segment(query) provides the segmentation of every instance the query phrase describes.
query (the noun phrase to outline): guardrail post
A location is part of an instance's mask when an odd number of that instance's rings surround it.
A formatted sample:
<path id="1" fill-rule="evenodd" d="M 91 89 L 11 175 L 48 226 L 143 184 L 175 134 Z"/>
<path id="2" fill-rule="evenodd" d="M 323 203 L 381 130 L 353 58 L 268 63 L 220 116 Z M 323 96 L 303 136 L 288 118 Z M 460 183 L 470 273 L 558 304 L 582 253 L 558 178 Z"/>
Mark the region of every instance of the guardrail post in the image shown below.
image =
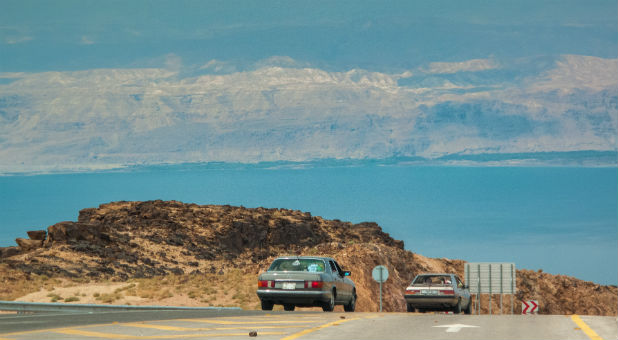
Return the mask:
<path id="1" fill-rule="evenodd" d="M 503 265 L 501 262 L 500 267 L 500 314 L 502 314 L 503 306 Z"/>
<path id="2" fill-rule="evenodd" d="M 492 312 L 492 267 L 490 262 L 489 267 L 489 313 L 491 316 Z"/>

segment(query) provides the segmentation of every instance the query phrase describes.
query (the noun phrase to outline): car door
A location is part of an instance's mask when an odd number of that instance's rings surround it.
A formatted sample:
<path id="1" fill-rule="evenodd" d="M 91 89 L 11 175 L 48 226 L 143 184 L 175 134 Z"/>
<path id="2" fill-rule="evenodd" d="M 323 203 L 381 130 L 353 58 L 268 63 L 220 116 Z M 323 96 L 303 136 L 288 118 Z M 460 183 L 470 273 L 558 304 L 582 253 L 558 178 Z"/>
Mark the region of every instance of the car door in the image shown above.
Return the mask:
<path id="1" fill-rule="evenodd" d="M 347 281 L 344 275 L 344 271 L 342 269 L 336 261 L 333 261 L 337 269 L 341 282 L 340 286 L 341 286 L 340 290 L 341 294 L 341 300 L 345 302 L 347 302 L 351 297 L 352 291 L 352 287 Z"/>
<path id="2" fill-rule="evenodd" d="M 457 290 L 458 288 L 458 293 L 462 298 L 462 306 L 467 306 L 470 302 L 470 296 L 469 289 L 464 288 L 465 286 L 458 276 L 455 276 L 456 284 Z"/>
<path id="3" fill-rule="evenodd" d="M 343 299 L 345 295 L 343 285 L 343 280 L 342 276 L 339 272 L 337 267 L 334 261 L 333 260 L 329 260 L 329 266 L 331 269 L 334 286 L 335 286 L 337 293 L 336 301 L 339 302 L 343 301 L 345 299 Z"/>

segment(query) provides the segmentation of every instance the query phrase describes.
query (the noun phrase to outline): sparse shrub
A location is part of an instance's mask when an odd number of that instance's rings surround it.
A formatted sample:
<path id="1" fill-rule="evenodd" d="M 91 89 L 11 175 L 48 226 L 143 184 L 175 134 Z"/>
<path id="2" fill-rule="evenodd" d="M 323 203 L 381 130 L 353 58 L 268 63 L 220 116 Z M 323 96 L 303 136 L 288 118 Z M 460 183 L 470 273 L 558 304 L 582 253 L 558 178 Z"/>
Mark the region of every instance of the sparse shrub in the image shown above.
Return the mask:
<path id="1" fill-rule="evenodd" d="M 164 289 L 163 292 L 162 290 L 158 296 L 159 299 L 163 299 L 175 296 L 168 290 L 170 289 Z"/>
<path id="2" fill-rule="evenodd" d="M 122 298 L 122 296 L 120 293 L 114 292 L 115 293 L 107 294 L 101 294 L 95 298 L 98 300 L 104 303 L 110 303 L 114 302 L 114 301 Z"/>
<path id="3" fill-rule="evenodd" d="M 80 298 L 76 296 L 71 296 L 73 297 L 69 297 L 64 300 L 66 302 L 72 302 L 79 301 L 80 299 Z"/>
<path id="4" fill-rule="evenodd" d="M 59 300 L 63 300 L 63 296 L 62 298 L 60 295 L 52 293 L 51 293 L 46 296 L 49 297 L 50 297 L 50 301 L 53 302 L 57 302 Z"/>
<path id="5" fill-rule="evenodd" d="M 149 299 L 151 299 L 153 297 L 152 292 L 140 292 L 139 295 L 140 298 Z"/>

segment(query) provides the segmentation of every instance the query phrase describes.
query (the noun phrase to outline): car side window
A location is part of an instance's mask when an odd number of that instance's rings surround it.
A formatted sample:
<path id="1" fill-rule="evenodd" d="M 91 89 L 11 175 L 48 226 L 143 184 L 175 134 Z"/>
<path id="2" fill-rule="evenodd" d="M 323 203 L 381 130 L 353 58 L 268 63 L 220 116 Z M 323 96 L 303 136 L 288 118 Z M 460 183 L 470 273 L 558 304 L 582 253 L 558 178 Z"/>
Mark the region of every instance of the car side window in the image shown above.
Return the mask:
<path id="1" fill-rule="evenodd" d="M 333 273 L 339 274 L 336 266 L 334 262 L 333 261 L 329 261 L 330 266 Z"/>
<path id="2" fill-rule="evenodd" d="M 343 277 L 343 271 L 336 261 L 334 263 L 339 274 L 339 275 Z"/>
<path id="3" fill-rule="evenodd" d="M 457 283 L 457 287 L 459 288 L 463 288 L 464 284 L 462 282 L 459 278 L 460 277 L 456 277 Z"/>

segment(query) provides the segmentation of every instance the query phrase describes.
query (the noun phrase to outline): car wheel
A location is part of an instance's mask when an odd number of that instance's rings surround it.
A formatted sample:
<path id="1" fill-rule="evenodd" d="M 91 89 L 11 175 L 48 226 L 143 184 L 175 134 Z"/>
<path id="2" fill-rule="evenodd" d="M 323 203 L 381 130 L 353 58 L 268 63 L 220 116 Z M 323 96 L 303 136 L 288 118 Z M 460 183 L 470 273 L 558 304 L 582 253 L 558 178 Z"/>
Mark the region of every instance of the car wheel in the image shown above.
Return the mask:
<path id="1" fill-rule="evenodd" d="M 335 302 L 335 291 L 333 290 L 331 294 L 331 296 L 328 302 L 325 302 L 325 303 L 322 308 L 324 312 L 331 312 L 334 310 Z"/>
<path id="2" fill-rule="evenodd" d="M 351 299 L 348 304 L 344 305 L 344 311 L 347 312 L 354 312 L 355 310 L 356 298 L 356 293 L 354 292 Z"/>
<path id="3" fill-rule="evenodd" d="M 273 302 L 269 301 L 263 301 L 262 299 L 261 304 L 261 309 L 264 310 L 269 310 L 269 311 L 273 309 Z"/>
<path id="4" fill-rule="evenodd" d="M 295 305 L 293 304 L 284 304 L 283 307 L 284 305 L 284 310 L 287 311 L 294 311 L 295 309 Z"/>
<path id="5" fill-rule="evenodd" d="M 454 307 L 453 312 L 456 314 L 460 314 L 462 309 L 461 308 L 461 300 L 458 300 L 457 305 Z"/>
<path id="6" fill-rule="evenodd" d="M 409 304 L 406 304 L 407 308 L 407 312 L 415 312 L 415 308 L 411 306 L 413 305 Z"/>
<path id="7" fill-rule="evenodd" d="M 472 304 L 470 300 L 465 310 L 464 311 L 465 314 L 472 314 Z"/>

